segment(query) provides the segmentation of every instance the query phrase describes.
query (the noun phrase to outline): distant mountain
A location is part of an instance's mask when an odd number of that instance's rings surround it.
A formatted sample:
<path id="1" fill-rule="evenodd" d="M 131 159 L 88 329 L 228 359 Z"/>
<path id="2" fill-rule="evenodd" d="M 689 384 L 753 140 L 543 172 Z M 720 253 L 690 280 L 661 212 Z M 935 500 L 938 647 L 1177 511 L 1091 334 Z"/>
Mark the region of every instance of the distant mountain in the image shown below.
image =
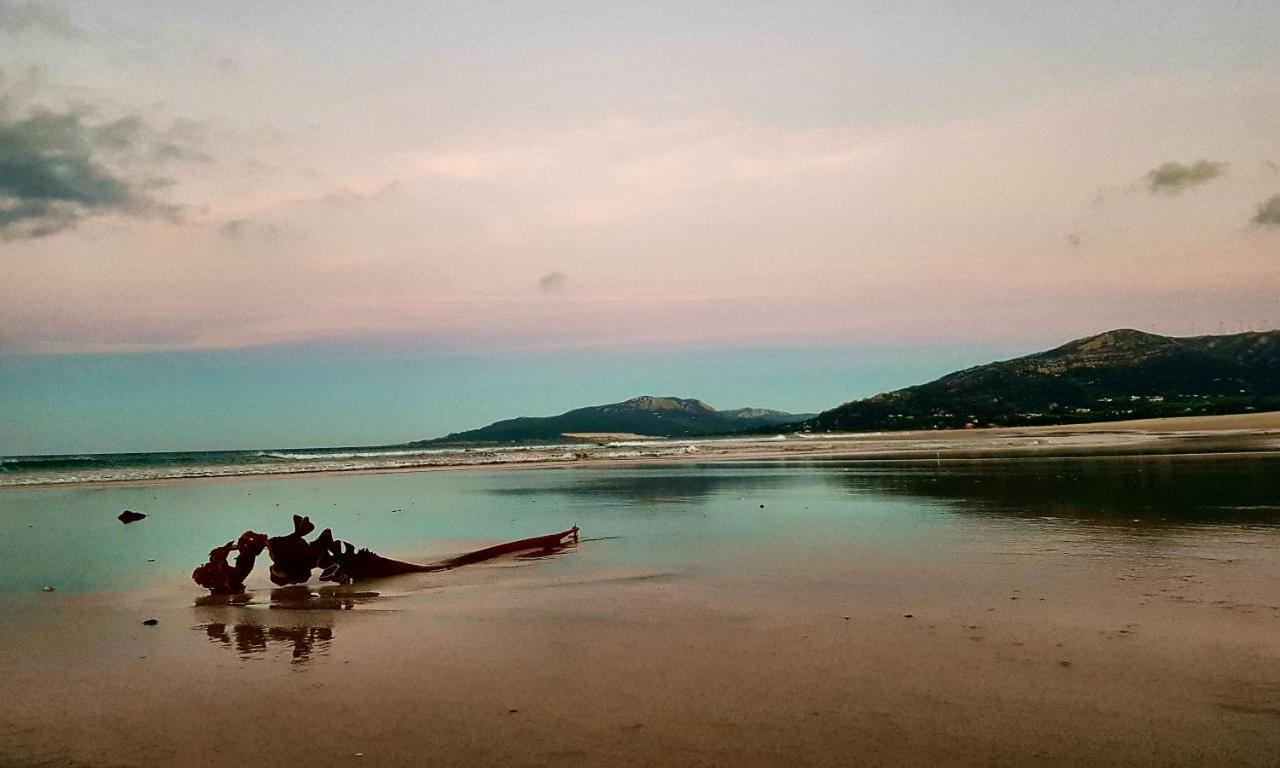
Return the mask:
<path id="1" fill-rule="evenodd" d="M 804 422 L 799 429 L 813 431 L 853 431 L 1074 423 L 1125 419 L 1280 410 L 1280 330 L 1219 336 L 1167 337 L 1125 328 L 1073 341 L 1049 351 L 966 369 L 923 384 L 844 404 Z"/>
<path id="2" fill-rule="evenodd" d="M 641 396 L 620 403 L 580 408 L 556 416 L 540 417 L 522 417 L 500 421 L 478 429 L 455 433 L 436 439 L 415 442 L 411 445 L 450 443 L 503 443 L 556 440 L 567 434 L 591 433 L 630 434 L 658 437 L 678 437 L 742 432 L 770 426 L 798 423 L 814 414 L 791 414 L 774 410 L 753 408 L 719 411 L 699 400 L 670 397 Z"/>

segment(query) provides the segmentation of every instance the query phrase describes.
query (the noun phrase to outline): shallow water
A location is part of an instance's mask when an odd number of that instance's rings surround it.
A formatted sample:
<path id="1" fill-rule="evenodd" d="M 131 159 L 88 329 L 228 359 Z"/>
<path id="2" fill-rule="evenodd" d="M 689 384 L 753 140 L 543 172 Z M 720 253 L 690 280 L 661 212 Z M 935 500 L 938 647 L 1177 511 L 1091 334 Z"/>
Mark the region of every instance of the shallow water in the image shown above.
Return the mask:
<path id="1" fill-rule="evenodd" d="M 1027 760 L 1022 734 L 1068 765 L 1093 738 L 1109 761 L 1159 764 L 1165 748 L 1216 760 L 1239 744 L 1254 751 L 1238 764 L 1270 764 L 1280 698 L 1280 455 L 1242 455 L 907 462 L 756 462 L 237 479 L 140 485 L 60 486 L 0 490 L 0 615 L 4 615 L 0 670 L 26 704 L 0 703 L 0 756 L 130 764 L 154 759 L 199 765 L 190 749 L 229 760 L 236 752 L 218 738 L 245 712 L 267 718 L 275 705 L 326 718 L 328 697 L 361 702 L 349 723 L 291 745 L 283 765 L 346 748 L 408 701 L 450 724 L 432 737 L 385 735 L 386 760 L 509 764 L 527 748 L 533 763 L 638 762 L 655 743 L 685 743 L 690 752 L 674 762 L 784 763 L 778 748 L 841 765 L 829 728 L 875 740 L 913 721 L 949 744 L 970 744 L 953 764 Z M 285 534 L 293 514 L 307 515 L 336 535 L 389 556 L 426 561 L 492 543 L 581 526 L 583 543 L 551 557 L 504 561 L 347 587 L 271 589 L 261 561 L 242 603 L 204 600 L 188 576 L 209 550 L 249 529 Z M 176 711 L 205 724 L 147 740 L 100 717 L 97 692 L 129 701 L 115 715 L 134 725 Z M 528 729 L 492 744 L 473 720 L 512 710 L 542 712 Z M 582 752 L 564 758 L 548 744 L 557 728 L 586 727 Z M 283 674 L 301 673 L 330 693 L 304 702 Z M 1119 727 L 1117 716 L 1151 718 L 1151 738 Z M 200 695 L 228 679 L 240 681 L 215 705 Z M 733 738 L 756 739 L 763 752 L 733 753 Z M 41 731 L 41 717 L 61 718 L 57 743 Z M 126 507 L 149 516 L 127 527 L 114 518 Z M 593 675 L 561 679 L 553 671 L 586 665 Z M 1007 711 L 1016 721 L 971 724 Z M 925 739 L 921 760 L 943 748 Z M 726 737 L 729 722 L 754 734 Z M 1088 720 L 1092 736 L 1071 730 Z"/>
<path id="2" fill-rule="evenodd" d="M 1198 547 L 1236 532 L 1269 538 L 1280 531 L 1280 457 L 1263 454 L 1233 457 L 1167 457 L 1002 461 L 949 461 L 944 464 L 871 464 L 841 461 L 708 463 L 643 467 L 314 476 L 108 486 L 76 486 L 5 489 L 0 500 L 0 593 L 31 593 L 51 584 L 61 593 L 88 591 L 116 592 L 181 583 L 211 548 L 251 528 L 274 535 L 288 532 L 292 514 L 307 515 L 342 538 L 391 556 L 424 560 L 460 551 L 481 542 L 519 538 L 581 525 L 584 537 L 609 539 L 542 567 L 540 573 L 553 574 L 609 566 L 640 566 L 727 577 L 766 567 L 795 567 L 788 557 L 802 553 L 813 569 L 826 566 L 819 558 L 856 552 L 881 557 L 911 557 L 932 547 L 957 558 L 977 542 L 1033 542 L 1067 533 L 1106 547 L 1151 541 Z M 114 519 L 124 508 L 146 513 L 147 520 L 125 526 Z"/>

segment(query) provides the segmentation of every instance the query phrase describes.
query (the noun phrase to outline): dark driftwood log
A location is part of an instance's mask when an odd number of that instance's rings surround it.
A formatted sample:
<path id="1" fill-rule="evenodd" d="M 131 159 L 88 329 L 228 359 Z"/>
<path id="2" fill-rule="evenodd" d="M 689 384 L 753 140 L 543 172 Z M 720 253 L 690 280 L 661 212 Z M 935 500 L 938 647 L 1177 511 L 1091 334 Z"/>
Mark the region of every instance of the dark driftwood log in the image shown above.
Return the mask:
<path id="1" fill-rule="evenodd" d="M 310 579 L 312 570 L 317 567 L 318 562 L 328 551 L 333 540 L 331 531 L 327 528 L 314 542 L 307 542 L 303 537 L 316 528 L 308 517 L 293 515 L 294 530 L 292 534 L 268 538 L 267 547 L 272 562 L 269 576 L 272 582 L 280 586 L 305 583 Z"/>
<path id="2" fill-rule="evenodd" d="M 252 570 L 258 556 L 267 545 L 267 536 L 251 531 L 247 531 L 235 542 L 230 542 L 209 552 L 209 562 L 196 568 L 192 574 L 193 581 L 208 589 L 214 594 L 229 595 L 238 594 L 244 591 L 244 581 Z M 237 554 L 234 566 L 227 562 L 229 556 L 234 550 Z"/>
<path id="3" fill-rule="evenodd" d="M 323 569 L 321 580 L 344 583 L 411 573 L 421 573 L 443 571 L 496 558 L 508 554 L 539 551 L 554 552 L 578 541 L 578 527 L 574 527 L 566 531 L 504 543 L 428 564 L 417 564 L 386 558 L 366 549 L 357 550 L 347 542 L 333 541 L 326 556 L 317 564 Z"/>
<path id="4" fill-rule="evenodd" d="M 309 581 L 313 569 L 321 568 L 321 580 L 342 583 L 406 574 L 442 571 L 522 552 L 553 553 L 579 541 L 577 525 L 563 532 L 528 538 L 488 547 L 429 564 L 415 564 L 383 557 L 367 549 L 356 550 L 350 543 L 333 539 L 331 531 L 327 528 L 314 541 L 308 542 L 303 538 L 315 528 L 309 518 L 294 515 L 294 532 L 288 535 L 268 538 L 265 534 L 246 531 L 239 540 L 211 550 L 208 563 L 193 570 L 192 579 L 215 594 L 232 595 L 244 592 L 244 582 L 254 566 L 257 555 L 266 549 L 271 559 L 270 580 L 277 585 L 300 584 Z M 238 552 L 234 566 L 227 562 L 230 552 Z"/>

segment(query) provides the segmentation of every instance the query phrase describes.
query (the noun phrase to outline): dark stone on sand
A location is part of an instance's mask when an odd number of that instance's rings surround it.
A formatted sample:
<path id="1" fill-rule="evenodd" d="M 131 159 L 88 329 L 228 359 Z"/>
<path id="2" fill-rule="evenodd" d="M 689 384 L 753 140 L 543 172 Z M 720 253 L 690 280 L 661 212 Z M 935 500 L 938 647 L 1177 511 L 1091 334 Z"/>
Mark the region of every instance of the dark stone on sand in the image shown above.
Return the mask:
<path id="1" fill-rule="evenodd" d="M 158 624 L 158 620 L 153 618 L 149 618 L 151 619 L 144 620 L 142 623 L 147 626 L 155 626 Z"/>
<path id="2" fill-rule="evenodd" d="M 119 514 L 117 519 L 121 521 L 122 523 L 127 524 L 142 520 L 147 517 L 147 515 L 130 510 L 126 510 Z"/>
<path id="3" fill-rule="evenodd" d="M 903 614 L 903 617 L 906 618 L 912 618 L 915 616 L 912 614 Z"/>

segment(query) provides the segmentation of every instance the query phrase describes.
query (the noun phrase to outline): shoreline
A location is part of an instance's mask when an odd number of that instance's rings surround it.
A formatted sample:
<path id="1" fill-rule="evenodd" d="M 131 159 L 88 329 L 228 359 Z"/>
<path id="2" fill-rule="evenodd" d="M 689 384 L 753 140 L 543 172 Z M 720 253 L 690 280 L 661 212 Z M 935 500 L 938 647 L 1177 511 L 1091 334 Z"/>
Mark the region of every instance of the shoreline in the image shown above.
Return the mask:
<path id="1" fill-rule="evenodd" d="M 375 461 L 363 466 L 255 465 L 195 468 L 197 473 L 170 476 L 67 479 L 36 477 L 27 482 L 0 483 L 0 490 L 61 487 L 125 487 L 163 483 L 345 475 L 386 474 L 445 471 L 587 468 L 763 461 L 838 461 L 879 463 L 1067 458 L 1268 453 L 1280 451 L 1280 412 L 1218 416 L 1202 416 L 1068 425 L 862 433 L 791 434 L 785 437 L 655 439 L 619 453 L 620 446 L 547 446 L 545 457 L 517 447 L 508 459 L 464 462 L 434 461 L 380 465 Z"/>

